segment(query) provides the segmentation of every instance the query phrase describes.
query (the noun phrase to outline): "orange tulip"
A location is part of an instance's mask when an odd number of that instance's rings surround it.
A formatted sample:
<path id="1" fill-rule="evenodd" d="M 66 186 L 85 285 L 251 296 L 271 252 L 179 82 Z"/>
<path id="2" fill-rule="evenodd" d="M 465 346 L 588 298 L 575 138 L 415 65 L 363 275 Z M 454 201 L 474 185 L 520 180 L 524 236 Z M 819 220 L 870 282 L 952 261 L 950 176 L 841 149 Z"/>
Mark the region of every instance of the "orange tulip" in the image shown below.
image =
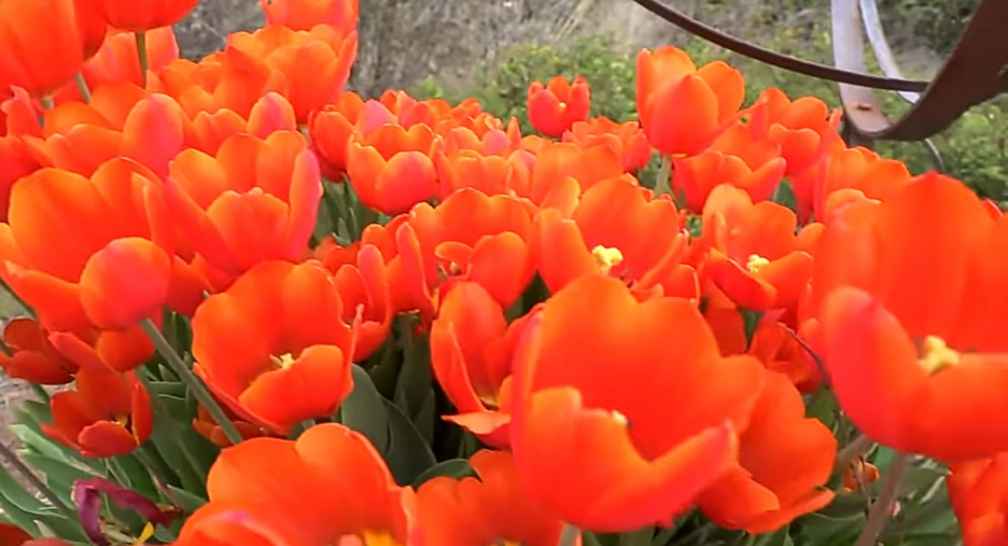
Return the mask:
<path id="1" fill-rule="evenodd" d="M 461 426 L 480 437 L 483 442 L 496 447 L 506 447 L 509 442 L 511 359 L 528 318 L 520 319 L 508 326 L 503 309 L 482 286 L 471 282 L 458 282 L 447 290 L 440 304 L 437 318 L 433 321 L 430 332 L 431 362 L 435 376 L 459 414 L 443 417 Z"/>
<path id="2" fill-rule="evenodd" d="M 727 185 L 720 185 L 712 191 L 704 208 L 704 239 L 709 243 L 709 253 L 703 265 L 701 276 L 710 280 L 727 295 L 730 300 L 742 307 L 755 310 L 781 309 L 794 310 L 812 275 L 813 256 L 806 250 L 817 233 L 818 227 L 807 227 L 802 234 L 797 234 L 797 217 L 790 209 L 772 202 L 753 203 L 746 191 Z"/>
<path id="3" fill-rule="evenodd" d="M 564 522 L 542 513 L 534 504 L 530 504 L 519 487 L 517 472 L 510 453 L 482 450 L 471 456 L 470 461 L 479 478 L 467 477 L 460 480 L 444 477 L 437 477 L 423 484 L 417 492 L 417 520 L 425 544 L 436 544 L 442 546 L 484 546 L 500 544 L 520 544 L 524 546 L 555 546 L 559 544 Z"/>
<path id="4" fill-rule="evenodd" d="M 829 428 L 815 418 L 804 418 L 805 407 L 800 395 L 787 377 L 776 373 L 768 373 L 765 387 L 752 413 L 748 427 L 739 436 L 739 465 L 701 494 L 699 504 L 704 513 L 721 527 L 744 530 L 754 534 L 774 531 L 788 524 L 797 517 L 823 508 L 832 501 L 834 494 L 825 487 L 833 468 L 836 451 L 836 440 Z"/>
<path id="5" fill-rule="evenodd" d="M 666 45 L 654 51 L 642 50 L 637 59 L 637 105 L 642 127 L 654 147 L 666 154 L 696 154 L 711 144 L 736 116 L 744 98 L 744 82 L 741 74 L 724 62 L 715 61 L 698 69 L 684 51 Z"/>
<path id="6" fill-rule="evenodd" d="M 674 160 L 673 189 L 683 192 L 690 210 L 701 212 L 710 193 L 719 184 L 729 184 L 745 190 L 754 202 L 770 200 L 786 170 L 787 162 L 781 155 L 781 146 L 767 139 L 757 139 L 752 129 L 737 123 L 717 137 L 706 151 L 698 155 Z"/>
<path id="7" fill-rule="evenodd" d="M 535 209 L 528 201 L 505 195 L 488 196 L 476 190 L 465 188 L 458 191 L 436 207 L 423 203 L 414 207 L 403 224 L 395 228 L 394 234 L 399 260 L 391 265 L 400 272 L 392 276 L 398 280 L 397 309 L 402 310 L 418 309 L 425 318 L 430 318 L 436 301 L 436 290 L 448 280 L 468 280 L 480 284 L 506 309 L 519 298 L 534 275 L 534 261 L 529 242 L 532 232 Z"/>
<path id="8" fill-rule="evenodd" d="M 563 136 L 564 142 L 574 142 L 583 147 L 589 147 L 602 142 L 617 152 L 623 159 L 624 172 L 633 172 L 645 167 L 650 160 L 652 151 L 650 143 L 637 122 L 627 122 L 619 124 L 605 117 L 599 117 L 586 121 L 575 122 Z"/>
<path id="9" fill-rule="evenodd" d="M 356 29 L 359 15 L 359 0 L 260 0 L 261 7 L 265 13 L 267 24 L 285 26 L 295 30 L 310 30 L 317 25 L 322 24 L 332 26 L 338 33 L 347 34 Z"/>
<path id="10" fill-rule="evenodd" d="M 952 505 L 959 520 L 964 546 L 997 546 L 1008 543 L 1008 519 L 1006 511 L 1008 504 L 1008 455 L 1002 453 L 990 458 L 956 464 L 952 466 L 948 482 L 948 490 Z"/>
<path id="11" fill-rule="evenodd" d="M 133 34 L 126 32 L 111 32 L 95 55 L 83 65 L 83 73 L 89 86 L 93 89 L 101 85 L 128 82 L 143 87 L 144 80 L 141 74 L 135 38 Z M 174 33 L 171 27 L 151 28 L 145 32 L 146 38 L 149 71 L 157 72 L 178 58 L 179 50 Z"/>
<path id="12" fill-rule="evenodd" d="M 620 280 L 595 274 L 581 278 L 554 295 L 528 326 L 514 361 L 515 378 L 511 441 L 517 469 L 531 500 L 566 521 L 587 529 L 608 532 L 633 530 L 649 524 L 669 525 L 703 491 L 735 467 L 737 452 L 736 431 L 745 429 L 765 379 L 762 366 L 750 356 L 720 358 L 716 340 L 693 303 L 680 298 L 656 298 L 640 304 Z"/>
<path id="13" fill-rule="evenodd" d="M 101 48 L 105 40 L 108 28 L 101 6 L 92 0 L 75 0 L 75 9 L 78 27 L 82 40 L 83 45 L 84 59 L 89 59 Z"/>
<path id="14" fill-rule="evenodd" d="M 362 361 L 372 354 L 382 345 L 387 337 L 395 312 L 392 299 L 390 273 L 384 258 L 378 248 L 370 244 L 361 246 L 352 263 L 345 263 L 329 268 L 333 273 L 334 280 L 343 299 L 343 319 L 350 324 L 360 313 L 360 322 L 357 333 L 356 349 L 353 357 L 353 361 Z"/>
<path id="15" fill-rule="evenodd" d="M 43 165 L 72 171 L 90 177 L 100 165 L 116 157 L 123 156 L 136 161 L 151 169 L 160 177 L 167 173 L 169 161 L 182 150 L 185 140 L 185 117 L 178 104 L 168 96 L 156 94 L 145 97 L 135 86 L 127 85 L 108 89 L 108 94 L 96 92 L 91 105 L 73 102 L 61 104 L 48 116 L 44 138 L 29 136 L 23 137 L 34 158 Z M 128 108 L 124 118 L 119 110 L 124 106 Z M 107 104 L 103 101 L 125 101 L 118 104 Z"/>
<path id="16" fill-rule="evenodd" d="M 166 202 L 175 215 L 176 224 L 181 234 L 180 246 L 196 251 L 216 275 L 226 280 L 264 261 L 278 259 L 297 261 L 306 256 L 309 237 L 315 225 L 322 188 L 318 164 L 300 133 L 279 130 L 263 140 L 247 134 L 237 134 L 227 139 L 220 147 L 215 157 L 193 149 L 186 149 L 173 160 L 165 187 Z"/>
<path id="17" fill-rule="evenodd" d="M 878 154 L 865 148 L 857 148 L 833 150 L 826 154 L 817 165 L 792 178 L 793 186 L 800 217 L 804 219 L 814 214 L 815 218 L 825 222 L 828 218 L 827 209 L 828 200 L 833 193 L 846 189 L 856 190 L 866 197 L 873 199 L 884 199 L 910 182 L 911 176 L 905 164 L 897 160 L 881 158 Z"/>
<path id="18" fill-rule="evenodd" d="M 298 266 L 284 262 L 264 262 L 243 275 L 225 292 L 211 296 L 198 308 L 192 322 L 195 369 L 217 396 L 243 419 L 262 425 L 279 434 L 287 434 L 293 426 L 306 419 L 330 416 L 352 389 L 351 358 L 354 353 L 354 333 L 343 317 L 343 302 L 337 287 L 320 264 L 309 262 Z"/>
<path id="19" fill-rule="evenodd" d="M 820 388 L 823 379 L 819 367 L 807 349 L 801 345 L 789 327 L 781 322 L 762 320 L 754 333 L 748 352 L 759 359 L 769 370 L 785 374 L 802 393 L 813 393 Z"/>
<path id="20" fill-rule="evenodd" d="M 311 114 L 308 124 L 314 149 L 319 156 L 324 170 L 328 178 L 338 179 L 346 169 L 347 161 L 347 147 L 353 135 L 355 126 L 360 118 L 364 109 L 364 103 L 360 96 L 353 92 L 346 91 L 336 101 Z"/>
<path id="21" fill-rule="evenodd" d="M 72 78 L 84 62 L 84 46 L 85 38 L 78 23 L 74 0 L 9 0 L 0 4 L 0 49 L 6 53 L 0 57 L 0 89 L 6 90 L 13 86 L 21 87 L 36 95 L 42 95 L 59 87 Z"/>
<path id="22" fill-rule="evenodd" d="M 5 263 L 3 276 L 15 291 L 38 313 L 42 326 L 53 331 L 84 331 L 96 326 L 119 329 L 129 326 L 139 317 L 154 314 L 165 302 L 182 309 L 192 296 L 182 289 L 186 268 L 179 260 L 167 261 L 164 252 L 151 243 L 136 238 L 150 239 L 163 248 L 170 249 L 163 210 L 158 205 L 160 188 L 155 174 L 131 160 L 119 158 L 103 164 L 90 179 L 59 169 L 43 169 L 19 182 L 12 193 L 9 224 L 0 224 L 0 256 Z M 169 293 L 165 293 L 165 275 L 169 275 Z M 191 287 L 198 294 L 200 287 Z"/>
<path id="23" fill-rule="evenodd" d="M 237 33 L 229 36 L 229 48 L 234 48 L 255 59 L 261 59 L 272 73 L 271 78 L 280 78 L 285 84 L 285 95 L 293 106 L 299 123 L 307 123 L 310 113 L 336 100 L 343 91 L 357 53 L 358 38 L 356 31 L 343 35 L 330 28 L 321 26 L 309 31 L 295 31 L 285 27 L 271 26 L 252 33 Z"/>
<path id="24" fill-rule="evenodd" d="M 585 121 L 588 117 L 590 110 L 590 88 L 587 80 L 580 76 L 570 82 L 562 76 L 555 76 L 544 86 L 541 82 L 535 81 L 529 86 L 527 94 L 527 108 L 529 121 L 535 129 L 548 136 L 559 137 L 575 123 Z"/>
<path id="25" fill-rule="evenodd" d="M 814 97 L 802 97 L 792 101 L 778 88 L 767 88 L 748 111 L 750 118 L 749 126 L 757 138 L 766 138 L 780 146 L 780 154 L 787 162 L 786 175 L 791 176 L 802 173 L 819 161 L 825 155 L 844 148 L 838 129 L 842 113 L 841 109 L 835 109 L 831 112 L 823 101 Z"/>
<path id="26" fill-rule="evenodd" d="M 140 0 L 125 2 L 118 0 L 95 0 L 101 8 L 106 20 L 111 27 L 132 32 L 140 32 L 172 25 L 184 18 L 187 14 L 195 8 L 200 0 Z"/>
<path id="27" fill-rule="evenodd" d="M 194 430 L 215 445 L 221 448 L 225 448 L 234 445 L 229 439 L 217 422 L 211 416 L 204 406 L 200 405 L 197 408 L 197 414 L 192 423 Z M 268 435 L 268 431 L 257 425 L 240 419 L 235 413 L 223 408 L 227 415 L 239 432 L 243 440 L 260 437 Z"/>
<path id="28" fill-rule="evenodd" d="M 35 384 L 54 385 L 69 383 L 73 380 L 73 375 L 77 370 L 77 365 L 60 354 L 49 341 L 47 332 L 34 320 L 25 318 L 15 318 L 6 324 L 3 330 L 3 341 L 13 354 L 0 354 L 0 365 L 10 377 L 22 379 Z"/>
<path id="29" fill-rule="evenodd" d="M 1008 400 L 1002 395 L 1008 386 L 1008 339 L 999 332 L 1008 308 L 1008 277 L 1002 274 L 1008 241 L 1008 220 L 991 218 L 982 202 L 961 182 L 931 173 L 893 192 L 885 202 L 865 201 L 844 207 L 830 221 L 819 245 L 810 304 L 821 319 L 824 356 L 838 400 L 849 417 L 871 438 L 902 451 L 919 453 L 950 461 L 989 456 L 1008 449 L 1008 428 L 996 416 L 1008 411 Z M 933 220 L 936 213 L 942 214 L 940 223 Z"/>
<path id="30" fill-rule="evenodd" d="M 0 545 L 5 546 L 20 546 L 26 543 L 32 542 L 32 536 L 15 526 L 4 523 L 0 523 Z"/>
<path id="31" fill-rule="evenodd" d="M 468 187 L 476 189 L 488 195 L 515 193 L 519 195 L 528 193 L 530 172 L 525 163 L 516 155 L 505 157 L 494 155 L 485 155 L 473 150 L 462 150 L 450 155 L 440 152 L 434 156 L 440 186 L 439 197 L 445 199 L 458 189 Z"/>
<path id="32" fill-rule="evenodd" d="M 351 139 L 347 149 L 346 168 L 349 180 L 362 204 L 390 215 L 407 211 L 413 206 L 435 196 L 438 189 L 436 172 L 432 159 L 436 137 L 427 125 L 415 125 L 407 129 L 399 125 L 387 124 L 372 131 Z"/>
<path id="33" fill-rule="evenodd" d="M 600 273 L 620 279 L 629 285 L 634 294 L 643 299 L 655 295 L 680 296 L 690 298 L 698 298 L 696 271 L 682 262 L 687 250 L 688 237 L 683 231 L 683 218 L 669 198 L 652 198 L 650 191 L 625 178 L 616 178 L 598 183 L 585 192 L 568 220 L 557 210 L 542 210 L 537 219 L 537 245 L 538 271 L 551 291 L 556 292 L 580 277 Z"/>
<path id="34" fill-rule="evenodd" d="M 107 367 L 90 348 L 81 342 L 70 340 L 71 345 L 77 347 L 75 357 L 79 366 L 74 389 L 53 394 L 51 401 L 53 421 L 41 427 L 44 433 L 90 457 L 108 457 L 127 454 L 133 451 L 151 435 L 153 423 L 149 393 L 131 372 L 119 373 Z"/>
<path id="35" fill-rule="evenodd" d="M 339 424 L 323 424 L 311 428 L 294 441 L 269 438 L 256 438 L 224 450 L 212 467 L 207 482 L 210 502 L 199 509 L 185 523 L 175 544 L 179 546 L 214 544 L 252 544 L 266 546 L 302 545 L 307 546 L 345 545 L 360 546 L 419 546 L 413 521 L 415 497 L 411 489 L 398 487 L 382 459 L 365 437 Z M 297 509 L 279 510 L 280 505 Z"/>
<path id="36" fill-rule="evenodd" d="M 583 147 L 573 143 L 547 143 L 537 151 L 531 179 L 531 194 L 526 196 L 536 203 L 541 204 L 550 200 L 551 194 L 564 193 L 568 191 L 564 186 L 570 178 L 574 179 L 582 190 L 586 190 L 600 181 L 618 177 L 624 174 L 622 159 L 618 152 L 603 144 Z"/>
<path id="37" fill-rule="evenodd" d="M 188 145 L 208 154 L 216 155 L 222 144 L 235 134 L 245 133 L 264 140 L 277 131 L 297 131 L 297 123 L 293 109 L 287 99 L 278 93 L 271 91 L 262 96 L 252 107 L 247 120 L 231 110 L 221 109 L 213 113 L 202 111 L 197 113 L 191 123 L 191 132 L 186 135 Z"/>

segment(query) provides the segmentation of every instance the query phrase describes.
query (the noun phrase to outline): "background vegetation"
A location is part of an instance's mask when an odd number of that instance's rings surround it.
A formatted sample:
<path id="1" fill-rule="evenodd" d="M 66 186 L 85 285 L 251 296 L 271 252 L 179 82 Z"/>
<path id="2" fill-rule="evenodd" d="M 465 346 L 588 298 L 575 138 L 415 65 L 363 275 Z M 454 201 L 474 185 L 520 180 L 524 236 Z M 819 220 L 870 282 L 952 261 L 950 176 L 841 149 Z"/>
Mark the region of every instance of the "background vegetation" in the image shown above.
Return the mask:
<path id="1" fill-rule="evenodd" d="M 466 85 L 447 86 L 432 76 L 414 87 L 413 92 L 424 97 L 439 96 L 455 100 L 472 95 L 483 101 L 485 108 L 499 116 L 524 118 L 526 88 L 532 80 L 544 80 L 556 74 L 587 76 L 593 88 L 593 114 L 620 120 L 635 118 L 634 53 L 631 48 L 601 35 L 556 45 L 542 44 L 517 46 L 499 56 L 498 62 L 480 68 Z M 740 1 L 698 2 L 692 11 L 696 16 L 734 34 L 745 37 L 777 51 L 825 63 L 832 63 L 827 2 L 811 0 L 773 0 L 756 3 Z M 1000 201 L 1008 200 L 1008 119 L 1005 115 L 1008 98 L 1001 97 L 967 112 L 958 122 L 933 140 L 944 161 L 945 171 L 971 185 L 979 194 Z M 887 32 L 909 76 L 929 78 L 952 47 L 979 0 L 905 0 L 880 3 Z M 764 89 L 775 85 L 791 96 L 813 95 L 834 106 L 840 104 L 836 84 L 774 68 L 733 54 L 696 38 L 687 38 L 676 44 L 690 53 L 698 65 L 717 59 L 726 59 L 745 73 L 749 103 Z M 878 142 L 878 152 L 905 161 L 914 173 L 936 168 L 935 160 L 923 143 Z M 886 112 L 897 116 L 909 106 L 894 94 L 884 94 Z"/>

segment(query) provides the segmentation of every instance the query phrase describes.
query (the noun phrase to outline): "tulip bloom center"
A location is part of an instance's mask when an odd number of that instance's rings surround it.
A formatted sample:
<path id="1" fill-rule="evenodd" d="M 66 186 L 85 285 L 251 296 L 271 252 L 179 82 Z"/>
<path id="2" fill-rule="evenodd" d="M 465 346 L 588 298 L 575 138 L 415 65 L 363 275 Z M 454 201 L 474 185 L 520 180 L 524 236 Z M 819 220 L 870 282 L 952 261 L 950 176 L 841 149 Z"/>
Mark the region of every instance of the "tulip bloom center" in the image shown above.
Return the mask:
<path id="1" fill-rule="evenodd" d="M 753 254 L 748 257 L 746 268 L 750 273 L 757 274 L 761 269 L 770 264 L 770 260 L 764 257 L 757 254 Z"/>
<path id="2" fill-rule="evenodd" d="M 597 245 L 592 250 L 592 254 L 600 268 L 602 273 L 608 275 L 613 268 L 621 263 L 625 259 L 622 253 L 618 248 L 608 247 Z"/>
<path id="3" fill-rule="evenodd" d="M 922 354 L 919 361 L 922 368 L 929 374 L 933 374 L 949 366 L 953 366 L 959 363 L 961 359 L 960 353 L 950 348 L 944 340 L 937 336 L 929 335 L 924 338 L 922 345 Z"/>
<path id="4" fill-rule="evenodd" d="M 294 356 L 289 352 L 278 356 L 276 355 L 271 355 L 270 358 L 273 363 L 280 369 L 287 370 L 294 364 L 295 360 Z"/>
<path id="5" fill-rule="evenodd" d="M 386 532 L 378 532 L 366 531 L 359 535 L 346 535 L 338 539 L 334 546 L 401 546 L 392 535 Z"/>

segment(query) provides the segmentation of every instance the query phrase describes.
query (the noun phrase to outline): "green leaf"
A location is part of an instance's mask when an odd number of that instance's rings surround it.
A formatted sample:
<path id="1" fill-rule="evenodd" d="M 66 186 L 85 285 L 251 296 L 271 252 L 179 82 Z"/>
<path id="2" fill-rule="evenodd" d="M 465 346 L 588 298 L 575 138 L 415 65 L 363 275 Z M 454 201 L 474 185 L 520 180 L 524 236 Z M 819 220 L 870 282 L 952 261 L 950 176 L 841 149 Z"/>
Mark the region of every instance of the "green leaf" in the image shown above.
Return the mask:
<path id="1" fill-rule="evenodd" d="M 340 407 L 340 420 L 344 425 L 365 435 L 380 453 L 386 453 L 389 447 L 390 441 L 389 418 L 386 410 L 385 400 L 378 392 L 366 371 L 358 365 L 353 365 L 352 372 L 354 383 L 354 388 L 350 394 L 343 402 Z"/>
<path id="2" fill-rule="evenodd" d="M 71 497 L 73 483 L 78 480 L 106 476 L 102 474 L 90 472 L 61 460 L 52 459 L 30 451 L 21 454 L 21 458 L 37 472 L 50 489 L 68 504 L 72 504 Z"/>
<path id="3" fill-rule="evenodd" d="M 430 479 L 443 476 L 455 479 L 460 479 L 465 477 L 476 476 L 475 472 L 467 459 L 450 459 L 445 461 L 440 462 L 429 468 L 418 476 L 412 484 L 415 489 Z"/>
<path id="4" fill-rule="evenodd" d="M 201 497 L 191 492 L 172 485 L 166 485 L 168 493 L 165 495 L 169 497 L 170 502 L 187 513 L 192 513 L 208 502 L 206 498 Z"/>
<path id="5" fill-rule="evenodd" d="M 754 546 L 794 546 L 794 543 L 790 535 L 789 528 L 787 527 L 776 532 L 759 536 L 755 541 Z"/>
<path id="6" fill-rule="evenodd" d="M 393 475 L 400 485 L 407 485 L 412 483 L 427 469 L 436 464 L 436 460 L 431 449 L 409 418 L 404 415 L 396 405 L 383 398 L 388 417 L 389 437 L 389 445 L 386 453 L 386 460 Z"/>
<path id="7" fill-rule="evenodd" d="M 655 530 L 654 527 L 649 526 L 636 531 L 621 533 L 619 540 L 619 546 L 650 546 L 655 534 Z"/>
<path id="8" fill-rule="evenodd" d="M 429 343 L 426 338 L 415 334 L 416 318 L 407 316 L 398 319 L 397 327 L 403 348 L 403 364 L 397 380 L 394 400 L 399 407 L 411 420 L 415 420 L 432 394 L 432 386 L 433 380 L 430 359 Z"/>
<path id="9" fill-rule="evenodd" d="M 779 184 L 775 190 L 772 199 L 772 201 L 788 208 L 794 211 L 797 207 L 796 197 L 794 193 L 793 187 L 790 181 L 784 178 Z"/>

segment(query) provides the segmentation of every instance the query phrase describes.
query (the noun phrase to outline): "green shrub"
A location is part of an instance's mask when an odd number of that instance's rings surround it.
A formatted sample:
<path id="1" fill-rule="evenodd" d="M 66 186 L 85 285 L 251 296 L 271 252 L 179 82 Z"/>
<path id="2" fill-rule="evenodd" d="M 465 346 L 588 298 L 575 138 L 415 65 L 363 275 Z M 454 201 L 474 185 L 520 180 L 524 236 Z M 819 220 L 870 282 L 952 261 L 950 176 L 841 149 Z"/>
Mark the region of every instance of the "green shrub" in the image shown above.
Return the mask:
<path id="1" fill-rule="evenodd" d="M 530 83 L 537 80 L 542 82 L 556 75 L 586 77 L 592 86 L 592 115 L 602 115 L 621 121 L 635 118 L 635 61 L 633 52 L 605 37 L 588 37 L 557 47 L 546 45 L 521 45 L 504 52 L 497 61 L 482 66 L 468 89 L 448 89 L 429 78 L 412 89 L 419 97 L 441 97 L 452 100 L 476 96 L 488 111 L 506 120 L 512 116 L 518 117 L 525 132 L 531 132 L 525 114 L 525 95 Z M 947 130 L 931 139 L 943 160 L 946 172 L 965 181 L 981 195 L 999 200 L 1008 200 L 1008 151 L 1006 142 L 1008 98 L 1001 98 L 973 109 Z M 816 97 L 835 107 L 841 104 L 836 83 L 798 75 L 728 51 L 696 37 L 679 44 L 699 65 L 717 59 L 725 59 L 740 69 L 746 78 L 746 104 L 750 104 L 765 88 L 778 87 L 791 97 L 808 96 Z M 802 17 L 807 24 L 794 24 L 782 18 L 781 13 L 795 13 L 797 6 L 788 11 L 782 5 L 796 0 L 774 0 L 765 4 L 765 19 L 751 22 L 772 38 L 758 40 L 764 45 L 780 52 L 827 63 L 832 62 L 833 57 L 828 17 Z M 919 42 L 939 50 L 950 47 L 978 0 L 953 0 L 945 4 L 920 0 L 903 0 L 895 6 L 881 5 L 887 24 L 898 30 L 907 25 L 915 29 L 925 21 L 938 21 L 932 32 L 919 36 Z M 877 142 L 879 153 L 905 161 L 911 171 L 918 173 L 938 166 L 924 143 Z M 883 94 L 885 112 L 895 117 L 905 112 L 909 106 L 894 94 Z M 712 4 L 706 8 L 716 15 L 716 10 L 730 10 L 732 6 Z M 901 23 L 895 20 L 900 13 L 905 16 Z M 758 32 L 751 28 L 742 34 Z M 904 30 L 890 34 L 904 35 Z"/>

